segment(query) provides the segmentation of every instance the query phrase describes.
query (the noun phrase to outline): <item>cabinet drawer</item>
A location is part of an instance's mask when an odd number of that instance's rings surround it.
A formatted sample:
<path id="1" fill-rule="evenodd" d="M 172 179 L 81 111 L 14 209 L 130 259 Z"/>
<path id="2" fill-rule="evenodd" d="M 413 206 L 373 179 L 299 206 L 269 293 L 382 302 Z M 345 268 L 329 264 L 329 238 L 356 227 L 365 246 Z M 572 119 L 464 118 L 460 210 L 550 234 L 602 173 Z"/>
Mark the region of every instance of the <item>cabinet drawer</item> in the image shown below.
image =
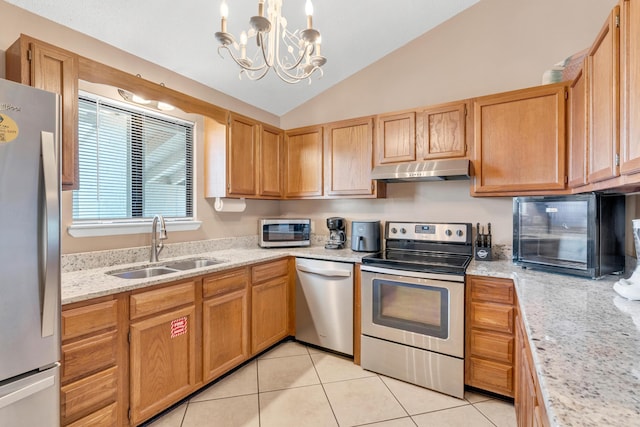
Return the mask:
<path id="1" fill-rule="evenodd" d="M 510 280 L 491 278 L 469 277 L 469 284 L 471 288 L 471 299 L 474 301 L 485 301 L 513 305 L 515 299 L 513 282 Z"/>
<path id="2" fill-rule="evenodd" d="M 61 388 L 61 414 L 64 425 L 69 420 L 85 416 L 112 403 L 116 402 L 117 396 L 117 369 L 114 367 L 93 375 L 67 385 Z"/>
<path id="3" fill-rule="evenodd" d="M 83 418 L 71 424 L 68 424 L 67 427 L 113 427 L 117 426 L 117 404 L 114 403 Z"/>
<path id="4" fill-rule="evenodd" d="M 103 334 L 62 346 L 62 382 L 64 383 L 72 379 L 116 365 L 118 344 L 116 331 L 111 331 Z"/>
<path id="5" fill-rule="evenodd" d="M 61 317 L 62 341 L 69 339 L 111 328 L 117 327 L 117 301 L 113 300 L 77 308 L 62 311 Z"/>
<path id="6" fill-rule="evenodd" d="M 514 357 L 514 336 L 492 332 L 475 330 L 473 329 L 469 331 L 470 337 L 470 342 L 469 354 L 472 356 L 477 356 L 512 365 Z"/>
<path id="7" fill-rule="evenodd" d="M 278 261 L 277 261 L 259 265 L 251 268 L 252 283 L 257 283 L 272 279 L 278 277 L 283 276 L 288 274 L 288 259 L 283 259 Z"/>
<path id="8" fill-rule="evenodd" d="M 469 363 L 469 370 L 467 378 L 467 384 L 478 388 L 511 397 L 514 395 L 514 371 L 512 365 L 488 361 L 471 357 Z"/>
<path id="9" fill-rule="evenodd" d="M 205 278 L 203 282 L 203 297 L 205 298 L 238 290 L 244 289 L 248 281 L 248 274 L 246 269 L 238 269 L 240 270 L 235 270 L 221 274 Z"/>
<path id="10" fill-rule="evenodd" d="M 472 302 L 470 305 L 470 320 L 473 327 L 484 328 L 500 332 L 512 334 L 514 330 L 513 327 L 513 307 L 509 306 L 489 303 L 478 303 Z"/>
<path id="11" fill-rule="evenodd" d="M 142 293 L 131 295 L 130 300 L 130 319 L 137 319 L 154 313 L 158 313 L 173 308 L 192 303 L 195 301 L 195 282 L 191 281 Z"/>

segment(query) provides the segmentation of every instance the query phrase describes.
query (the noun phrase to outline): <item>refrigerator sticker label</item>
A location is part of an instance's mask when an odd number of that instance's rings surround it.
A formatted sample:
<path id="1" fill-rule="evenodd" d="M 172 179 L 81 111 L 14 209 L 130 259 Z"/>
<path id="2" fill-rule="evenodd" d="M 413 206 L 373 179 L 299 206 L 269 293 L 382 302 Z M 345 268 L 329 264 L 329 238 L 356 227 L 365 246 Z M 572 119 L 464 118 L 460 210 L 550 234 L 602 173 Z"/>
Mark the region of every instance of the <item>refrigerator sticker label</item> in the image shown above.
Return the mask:
<path id="1" fill-rule="evenodd" d="M 19 131 L 18 126 L 15 121 L 8 116 L 4 114 L 0 114 L 0 143 L 7 143 L 12 141 L 18 137 Z"/>
<path id="2" fill-rule="evenodd" d="M 187 317 L 182 317 L 171 321 L 171 338 L 175 338 L 181 335 L 182 335 L 186 334 L 187 330 Z"/>

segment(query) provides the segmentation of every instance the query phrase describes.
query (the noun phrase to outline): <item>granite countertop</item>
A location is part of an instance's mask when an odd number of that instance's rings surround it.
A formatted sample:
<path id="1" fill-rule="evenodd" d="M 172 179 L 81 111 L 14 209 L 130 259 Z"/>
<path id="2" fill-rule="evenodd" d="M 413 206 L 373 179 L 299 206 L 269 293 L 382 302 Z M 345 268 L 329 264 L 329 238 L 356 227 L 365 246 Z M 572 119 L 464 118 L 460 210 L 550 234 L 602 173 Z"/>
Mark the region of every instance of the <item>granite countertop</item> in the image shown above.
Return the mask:
<path id="1" fill-rule="evenodd" d="M 592 280 L 522 269 L 512 264 L 509 259 L 489 262 L 472 261 L 466 274 L 513 279 L 548 415 L 552 426 L 640 426 L 640 301 L 629 301 L 618 296 L 611 287 L 619 277 L 609 276 L 599 280 Z M 224 261 L 213 266 L 143 279 L 121 279 L 104 273 L 135 267 L 149 266 L 149 262 L 113 263 L 108 267 L 90 268 L 64 272 L 62 276 L 62 305 L 197 276 L 287 256 L 292 256 L 358 263 L 368 253 L 354 252 L 349 249 L 327 250 L 321 245 L 304 248 L 270 249 L 250 248 L 223 248 L 183 254 L 170 253 L 158 263 L 196 257 L 209 257 Z M 77 261 L 71 256 L 65 261 L 72 264 Z M 93 258 L 109 256 L 96 253 Z"/>
<path id="2" fill-rule="evenodd" d="M 597 280 L 585 279 L 524 269 L 506 261 L 472 262 L 466 274 L 514 279 L 518 299 L 548 415 L 552 426 L 640 426 L 640 301 L 629 301 L 617 295 L 612 287 L 619 277 L 610 276 Z"/>
<path id="3" fill-rule="evenodd" d="M 355 252 L 349 249 L 328 250 L 321 246 L 312 246 L 305 248 L 269 249 L 251 248 L 235 248 L 196 253 L 183 256 L 161 258 L 158 263 L 140 262 L 119 264 L 102 267 L 63 272 L 61 299 L 63 305 L 108 295 L 144 288 L 150 286 L 203 275 L 265 261 L 273 260 L 285 256 L 291 256 L 357 263 L 368 253 Z M 171 261 L 198 257 L 212 258 L 224 261 L 212 266 L 166 274 L 149 278 L 133 279 L 124 279 L 110 275 L 106 273 L 156 265 L 160 266 Z"/>

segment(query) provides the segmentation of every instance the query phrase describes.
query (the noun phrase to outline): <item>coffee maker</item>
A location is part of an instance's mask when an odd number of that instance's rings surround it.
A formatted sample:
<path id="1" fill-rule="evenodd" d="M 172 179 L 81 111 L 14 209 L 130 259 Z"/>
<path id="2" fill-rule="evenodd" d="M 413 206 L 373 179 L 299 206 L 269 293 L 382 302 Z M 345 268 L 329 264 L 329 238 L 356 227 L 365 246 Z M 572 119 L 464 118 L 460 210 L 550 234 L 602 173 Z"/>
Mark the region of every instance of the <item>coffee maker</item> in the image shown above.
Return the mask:
<path id="1" fill-rule="evenodd" d="M 330 233 L 328 242 L 324 245 L 326 249 L 342 249 L 345 247 L 346 239 L 345 227 L 346 225 L 345 219 L 340 217 L 331 217 L 326 219 L 326 223 Z"/>

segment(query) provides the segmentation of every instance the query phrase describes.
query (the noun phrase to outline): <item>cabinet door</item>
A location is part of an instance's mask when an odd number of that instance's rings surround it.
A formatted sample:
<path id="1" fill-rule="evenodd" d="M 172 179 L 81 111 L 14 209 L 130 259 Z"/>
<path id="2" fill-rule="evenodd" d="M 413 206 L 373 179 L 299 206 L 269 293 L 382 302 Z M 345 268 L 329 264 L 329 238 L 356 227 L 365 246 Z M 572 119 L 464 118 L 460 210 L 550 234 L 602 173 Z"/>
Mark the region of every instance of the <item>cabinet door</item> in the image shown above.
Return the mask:
<path id="1" fill-rule="evenodd" d="M 586 84 L 585 67 L 583 66 L 572 83 L 569 88 L 569 108 L 568 115 L 569 119 L 568 130 L 568 150 L 569 154 L 568 171 L 568 183 L 571 188 L 575 188 L 587 184 L 587 114 L 586 101 L 587 97 L 586 88 Z"/>
<path id="2" fill-rule="evenodd" d="M 619 16 L 619 7 L 615 7 L 604 27 L 603 27 L 587 55 L 588 78 L 589 146 L 588 179 L 591 183 L 613 178 L 618 175 L 619 131 L 618 118 L 619 110 L 619 29 L 617 25 L 617 20 Z"/>
<path id="3" fill-rule="evenodd" d="M 249 317 L 247 291 L 246 287 L 245 289 L 216 297 L 203 302 L 203 373 L 205 382 L 213 379 L 241 363 L 249 357 Z"/>
<path id="4" fill-rule="evenodd" d="M 322 127 L 311 127 L 286 132 L 285 141 L 285 197 L 290 198 L 318 197 L 323 195 L 323 134 Z"/>
<path id="5" fill-rule="evenodd" d="M 282 170 L 284 162 L 283 157 L 284 153 L 283 142 L 283 132 L 278 129 L 269 127 L 262 125 L 261 130 L 259 157 L 259 174 L 258 195 L 265 197 L 282 197 L 284 187 Z"/>
<path id="6" fill-rule="evenodd" d="M 195 307 L 194 305 L 168 312 L 140 321 L 132 323 L 130 327 L 130 373 L 131 417 L 132 423 L 137 424 L 163 410 L 195 390 L 196 386 L 196 330 Z"/>
<path id="7" fill-rule="evenodd" d="M 640 3 L 636 0 L 623 0 L 621 12 L 621 67 L 620 71 L 621 79 L 621 103 L 622 107 L 621 128 L 621 137 L 622 159 L 620 170 L 622 174 L 640 173 L 640 99 L 638 95 L 640 91 Z"/>
<path id="8" fill-rule="evenodd" d="M 419 155 L 420 159 L 425 159 L 456 158 L 465 157 L 467 153 L 466 132 L 467 110 L 467 103 L 450 103 L 432 107 L 421 112 L 417 120 L 417 140 Z"/>
<path id="9" fill-rule="evenodd" d="M 406 162 L 416 161 L 416 116 L 415 112 L 407 112 L 398 114 L 381 115 L 377 117 L 378 129 L 376 144 L 376 164 L 380 164 Z"/>
<path id="10" fill-rule="evenodd" d="M 31 61 L 30 74 L 31 85 L 35 87 L 60 94 L 62 98 L 61 109 L 62 123 L 61 136 L 61 181 L 63 190 L 78 189 L 77 125 L 78 121 L 78 58 L 75 54 L 39 41 L 30 40 L 29 47 Z"/>
<path id="11" fill-rule="evenodd" d="M 257 151 L 258 125 L 250 119 L 231 114 L 229 122 L 229 134 L 228 139 L 227 162 L 228 185 L 227 194 L 230 196 L 252 196 L 257 194 L 257 181 L 256 177 L 257 163 Z"/>
<path id="12" fill-rule="evenodd" d="M 474 128 L 475 174 L 473 192 L 475 196 L 488 195 L 548 194 L 565 190 L 565 88 L 563 84 L 555 84 L 477 98 L 474 103 Z"/>
<path id="13" fill-rule="evenodd" d="M 332 196 L 352 196 L 357 195 L 370 196 L 375 192 L 371 174 L 373 159 L 372 155 L 373 145 L 373 117 L 330 124 L 325 129 L 326 142 L 325 147 L 325 195 Z"/>
<path id="14" fill-rule="evenodd" d="M 267 348 L 287 336 L 288 332 L 288 276 L 284 276 L 256 285 L 252 285 L 252 314 L 251 322 L 252 326 L 251 331 L 251 353 L 255 354 Z"/>

